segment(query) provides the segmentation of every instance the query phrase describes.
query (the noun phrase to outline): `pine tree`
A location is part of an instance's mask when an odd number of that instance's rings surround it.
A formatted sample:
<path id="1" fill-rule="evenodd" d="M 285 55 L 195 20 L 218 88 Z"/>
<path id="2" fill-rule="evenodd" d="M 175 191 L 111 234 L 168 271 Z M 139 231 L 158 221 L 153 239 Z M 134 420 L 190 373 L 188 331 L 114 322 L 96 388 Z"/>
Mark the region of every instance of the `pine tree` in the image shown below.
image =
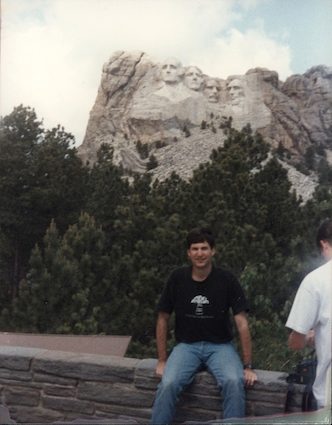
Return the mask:
<path id="1" fill-rule="evenodd" d="M 102 145 L 97 154 L 97 160 L 91 169 L 89 173 L 88 181 L 86 187 L 86 211 L 91 215 L 102 225 L 104 230 L 108 236 L 110 242 L 114 231 L 114 222 L 117 215 L 117 209 L 128 203 L 129 189 L 129 185 L 128 181 L 124 176 L 123 169 L 113 164 L 113 149 L 108 145 Z"/>
<path id="2" fill-rule="evenodd" d="M 14 301 L 13 320 L 18 330 L 28 330 L 43 333 L 72 333 L 77 334 L 98 333 L 102 331 L 102 327 L 99 322 L 99 313 L 104 304 L 110 302 L 111 284 L 107 278 L 107 272 L 110 268 L 110 260 L 106 250 L 105 234 L 96 224 L 94 219 L 85 213 L 81 215 L 77 224 L 71 226 L 62 238 L 53 221 L 45 236 L 43 249 L 36 246 L 32 253 L 30 261 L 30 269 L 26 280 L 21 286 L 18 298 Z"/>
<path id="3" fill-rule="evenodd" d="M 40 242 L 52 218 L 56 220 L 61 231 L 65 230 L 69 224 L 76 221 L 81 210 L 84 206 L 84 188 L 86 172 L 76 154 L 76 150 L 71 147 L 73 136 L 66 132 L 59 126 L 51 130 L 45 131 L 38 120 L 35 111 L 28 107 L 18 106 L 12 113 L 1 120 L 0 143 L 0 232 L 5 242 L 0 248 L 0 257 L 7 265 L 3 270 L 3 279 L 8 286 L 7 291 L 10 297 L 14 297 L 17 291 L 19 282 L 25 275 L 27 265 L 31 250 L 35 243 Z"/>

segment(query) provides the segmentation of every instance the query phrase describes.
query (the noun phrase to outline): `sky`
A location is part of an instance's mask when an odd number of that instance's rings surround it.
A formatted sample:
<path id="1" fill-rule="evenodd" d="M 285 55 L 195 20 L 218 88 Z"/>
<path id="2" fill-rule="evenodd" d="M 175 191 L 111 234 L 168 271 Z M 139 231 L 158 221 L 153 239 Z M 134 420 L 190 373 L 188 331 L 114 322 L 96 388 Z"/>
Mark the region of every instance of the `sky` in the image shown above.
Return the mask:
<path id="1" fill-rule="evenodd" d="M 75 136 L 77 146 L 82 143 L 91 110 L 95 101 L 100 81 L 103 64 L 117 51 L 144 51 L 156 62 L 161 62 L 169 57 L 177 57 L 184 66 L 193 65 L 199 66 L 206 75 L 222 78 L 235 74 L 243 74 L 253 67 L 264 67 L 278 72 L 280 80 L 285 81 L 291 74 L 302 74 L 312 67 L 320 64 L 332 66 L 332 0 L 1 0 L 0 116 L 4 116 L 12 112 L 13 108 L 21 104 L 34 108 L 45 129 L 50 129 L 59 124 Z"/>

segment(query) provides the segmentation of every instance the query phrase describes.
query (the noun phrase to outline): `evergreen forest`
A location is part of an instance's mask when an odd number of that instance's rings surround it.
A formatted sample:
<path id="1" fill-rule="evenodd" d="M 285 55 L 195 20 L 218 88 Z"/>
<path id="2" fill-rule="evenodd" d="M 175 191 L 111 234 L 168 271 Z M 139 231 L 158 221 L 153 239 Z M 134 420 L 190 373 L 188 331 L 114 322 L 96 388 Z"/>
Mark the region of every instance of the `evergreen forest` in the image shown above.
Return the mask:
<path id="1" fill-rule="evenodd" d="M 289 371 L 304 353 L 293 354 L 287 347 L 288 330 L 284 326 L 296 291 L 304 275 L 322 262 L 315 244 L 315 232 L 320 222 L 332 214 L 332 169 L 326 165 L 320 183 L 312 199 L 306 203 L 297 198 L 276 155 L 269 155 L 270 148 L 259 134 L 254 134 L 248 126 L 239 131 L 227 127 L 227 139 L 223 147 L 212 152 L 210 163 L 198 164 L 190 181 L 184 181 L 176 173 L 163 181 L 153 180 L 151 173 L 129 175 L 112 161 L 113 152 L 109 145 L 101 145 L 96 162 L 91 166 L 84 165 L 78 157 L 73 136 L 60 126 L 49 130 L 44 128 L 33 108 L 19 105 L 8 115 L 1 118 L 0 139 L 0 331 L 67 334 L 105 334 L 132 335 L 132 340 L 127 355 L 135 357 L 156 357 L 155 338 L 155 307 L 169 273 L 187 262 L 185 239 L 186 233 L 195 226 L 209 226 L 217 239 L 215 263 L 232 271 L 241 282 L 250 303 L 249 319 L 252 335 L 255 367 L 260 369 Z M 175 342 L 170 328 L 169 347 Z"/>

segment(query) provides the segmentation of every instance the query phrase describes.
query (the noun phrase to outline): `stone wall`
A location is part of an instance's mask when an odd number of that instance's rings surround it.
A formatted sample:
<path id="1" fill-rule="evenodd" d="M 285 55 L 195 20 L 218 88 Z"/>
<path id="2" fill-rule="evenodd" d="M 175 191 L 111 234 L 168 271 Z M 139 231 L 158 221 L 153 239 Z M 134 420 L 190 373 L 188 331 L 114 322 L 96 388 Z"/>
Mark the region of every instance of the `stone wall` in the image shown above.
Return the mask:
<path id="1" fill-rule="evenodd" d="M 19 423 L 51 423 L 59 421 L 71 421 L 78 418 L 108 418 L 115 423 L 121 420 L 147 424 L 158 380 L 154 375 L 155 359 L 142 360 L 112 356 L 93 355 L 19 347 L 0 347 L 0 404 L 7 406 L 13 419 Z M 177 414 L 177 421 L 205 421 L 221 418 L 220 397 L 214 379 L 206 372 L 200 372 L 194 382 L 183 395 L 179 404 Z M 254 387 L 247 391 L 247 415 L 256 416 L 283 413 L 284 409 L 287 387 L 284 373 L 258 370 L 258 381 Z M 297 393 L 294 411 L 300 411 L 302 385 L 297 387 Z"/>

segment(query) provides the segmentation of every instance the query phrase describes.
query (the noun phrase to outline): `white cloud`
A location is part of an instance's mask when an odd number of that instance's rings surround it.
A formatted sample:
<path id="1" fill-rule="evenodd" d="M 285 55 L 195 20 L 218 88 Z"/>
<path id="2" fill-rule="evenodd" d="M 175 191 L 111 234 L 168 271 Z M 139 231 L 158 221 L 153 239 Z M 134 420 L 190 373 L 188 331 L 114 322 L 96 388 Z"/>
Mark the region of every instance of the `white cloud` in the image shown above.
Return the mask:
<path id="1" fill-rule="evenodd" d="M 34 107 L 39 118 L 44 118 L 44 127 L 49 128 L 59 123 L 75 135 L 79 144 L 83 139 L 90 111 L 95 100 L 100 80 L 102 66 L 115 50 L 143 50 L 158 61 L 170 56 L 178 57 L 185 65 L 196 64 L 206 73 L 224 78 L 229 74 L 242 73 L 255 66 L 264 66 L 278 71 L 282 78 L 290 74 L 290 49 L 270 39 L 260 27 L 242 33 L 232 27 L 241 18 L 239 4 L 249 8 L 259 0 L 247 0 L 243 3 L 236 0 L 57 0 L 3 0 L 1 86 L 2 84 L 1 115 L 7 114 L 20 103 Z"/>
<path id="2" fill-rule="evenodd" d="M 2 44 L 2 54 L 5 61 L 2 65 L 1 77 L 2 81 L 2 101 L 4 108 L 10 106 L 11 108 L 21 103 L 34 107 L 39 117 L 44 119 L 45 128 L 52 127 L 60 123 L 66 127 L 67 131 L 82 132 L 81 124 L 76 128 L 75 112 L 83 107 L 80 98 L 81 90 L 87 91 L 83 86 L 83 80 L 76 78 L 78 71 L 69 59 L 71 48 L 67 42 L 65 34 L 59 33 L 56 28 L 42 25 L 35 25 L 22 27 L 14 32 L 7 33 Z"/>
<path id="3" fill-rule="evenodd" d="M 163 57 L 168 54 L 190 55 L 191 49 L 204 48 L 205 42 L 221 30 L 225 29 L 233 19 L 234 15 L 231 10 L 234 0 L 219 1 L 211 0 L 157 0 L 129 0 L 125 1 L 103 0 L 96 2 L 89 0 L 60 0 L 55 3 L 55 12 L 58 24 L 66 33 L 71 35 L 71 40 L 77 47 L 86 45 L 91 48 L 97 46 L 97 50 L 109 54 L 115 50 L 143 50 L 157 56 Z M 79 15 L 77 12 L 79 4 Z M 92 55 L 96 54 L 90 50 Z"/>
<path id="4" fill-rule="evenodd" d="M 248 70 L 255 67 L 263 67 L 279 72 L 279 78 L 284 79 L 291 74 L 290 62 L 291 60 L 291 53 L 288 46 L 279 44 L 275 41 L 269 38 L 259 29 L 251 29 L 244 33 L 232 28 L 226 37 L 216 39 L 213 45 L 208 49 L 202 52 L 195 58 L 201 65 L 205 72 L 213 76 L 225 78 L 230 75 L 235 74 L 243 74 Z"/>

